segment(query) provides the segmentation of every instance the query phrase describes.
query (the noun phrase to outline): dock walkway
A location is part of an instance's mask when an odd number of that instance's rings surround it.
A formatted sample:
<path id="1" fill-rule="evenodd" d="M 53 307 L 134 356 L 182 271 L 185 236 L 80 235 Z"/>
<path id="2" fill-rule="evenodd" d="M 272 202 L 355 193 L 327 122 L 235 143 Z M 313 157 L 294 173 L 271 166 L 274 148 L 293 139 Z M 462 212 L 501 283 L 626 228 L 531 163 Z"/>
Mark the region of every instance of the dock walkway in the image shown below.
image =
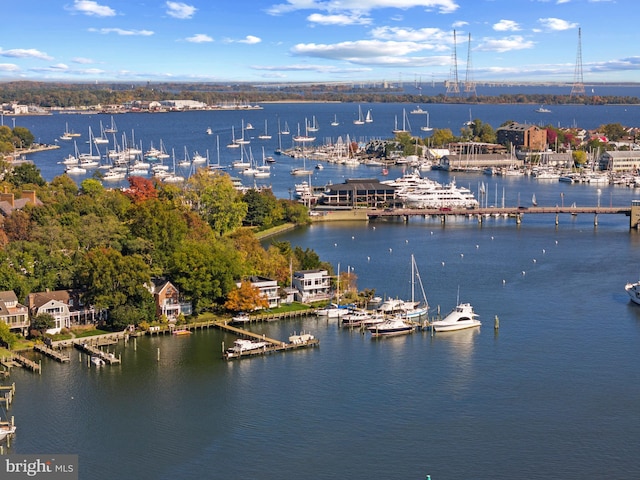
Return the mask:
<path id="1" fill-rule="evenodd" d="M 85 342 L 81 342 L 77 341 L 79 342 L 74 342 L 74 346 L 78 349 L 89 355 L 98 357 L 104 361 L 109 364 L 117 364 L 121 362 L 120 358 L 116 357 L 112 354 L 106 352 Z"/>
<path id="2" fill-rule="evenodd" d="M 34 345 L 34 350 L 47 356 L 57 361 L 62 363 L 70 361 L 70 357 L 58 351 L 41 344 Z"/>

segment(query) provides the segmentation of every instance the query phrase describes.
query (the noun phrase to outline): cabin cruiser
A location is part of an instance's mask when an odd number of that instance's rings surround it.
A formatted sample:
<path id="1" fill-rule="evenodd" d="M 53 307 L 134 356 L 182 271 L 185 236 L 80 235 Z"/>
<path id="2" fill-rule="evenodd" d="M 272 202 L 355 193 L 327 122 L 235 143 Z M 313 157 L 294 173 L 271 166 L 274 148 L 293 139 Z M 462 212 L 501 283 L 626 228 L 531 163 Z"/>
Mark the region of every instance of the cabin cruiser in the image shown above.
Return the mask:
<path id="1" fill-rule="evenodd" d="M 480 326 L 481 322 L 477 319 L 478 315 L 473 311 L 473 307 L 468 303 L 459 303 L 444 319 L 431 322 L 431 328 L 436 332 L 453 331 Z"/>
<path id="2" fill-rule="evenodd" d="M 225 351 L 225 356 L 228 358 L 236 357 L 249 352 L 253 352 L 257 350 L 264 350 L 269 344 L 269 342 L 263 341 L 254 341 L 246 339 L 238 339 L 234 341 L 234 346 L 230 348 Z"/>
<path id="3" fill-rule="evenodd" d="M 415 329 L 415 325 L 407 321 L 405 316 L 401 315 L 396 315 L 380 323 L 368 327 L 368 330 L 372 333 L 372 337 L 393 336 L 412 333 Z"/>

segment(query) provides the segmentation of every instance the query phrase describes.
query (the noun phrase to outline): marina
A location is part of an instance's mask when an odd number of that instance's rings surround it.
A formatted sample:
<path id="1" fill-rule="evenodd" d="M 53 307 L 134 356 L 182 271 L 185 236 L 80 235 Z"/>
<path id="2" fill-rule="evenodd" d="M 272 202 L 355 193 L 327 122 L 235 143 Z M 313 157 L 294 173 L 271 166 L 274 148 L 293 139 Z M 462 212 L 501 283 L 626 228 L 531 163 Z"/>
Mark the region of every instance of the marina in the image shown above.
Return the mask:
<path id="1" fill-rule="evenodd" d="M 359 290 L 372 289 L 382 298 L 406 298 L 410 287 L 409 255 L 415 253 L 432 315 L 455 304 L 458 288 L 483 321 L 483 327 L 436 333 L 426 329 L 373 341 L 370 332 L 357 328 L 340 328 L 338 317 L 307 315 L 250 315 L 251 322 L 238 326 L 257 335 L 285 343 L 294 332 L 311 332 L 323 344 L 318 348 L 297 348 L 295 354 L 247 356 L 240 361 L 224 361 L 221 346 L 231 347 L 240 335 L 225 329 L 186 326 L 193 334 L 173 336 L 169 329 L 114 343 L 110 348 L 122 363 L 116 368 L 94 368 L 83 353 L 64 363 L 30 351 L 23 356 L 42 360 L 42 376 L 14 367 L 7 382 L 15 382 L 20 392 L 10 407 L 18 428 L 11 443 L 11 453 L 58 452 L 63 438 L 65 452 L 78 454 L 81 471 L 96 480 L 114 478 L 201 478 L 232 473 L 239 478 L 281 479 L 283 466 L 295 459 L 296 477 L 333 478 L 338 473 L 355 480 L 377 478 L 471 478 L 480 475 L 504 480 L 527 477 L 578 480 L 592 475 L 635 479 L 640 463 L 631 448 L 640 426 L 634 409 L 640 390 L 635 368 L 639 360 L 640 308 L 632 302 L 624 286 L 638 275 L 640 237 L 625 217 L 637 195 L 633 187 L 540 181 L 530 176 L 506 177 L 457 172 L 455 182 L 472 190 L 481 204 L 498 204 L 504 188 L 509 213 L 528 203 L 519 225 L 511 216 L 476 216 L 437 211 L 434 215 L 382 215 L 375 221 L 318 222 L 280 234 L 276 239 L 316 251 L 323 261 L 352 269 Z M 161 138 L 181 151 L 185 143 L 197 151 L 213 151 L 211 139 L 234 122 L 186 113 L 177 118 L 193 127 L 192 141 L 171 136 L 162 129 L 185 130 L 163 115 L 120 115 L 117 120 L 120 131 L 136 130 L 136 138 Z M 358 105 L 325 105 L 282 107 L 267 106 L 244 119 L 259 127 L 268 113 L 270 131 L 277 113 L 292 126 L 315 113 L 321 138 L 336 114 L 342 125 L 353 125 Z M 379 173 L 380 167 L 325 164 L 309 178 L 311 186 Z M 269 182 L 280 199 L 292 195 L 295 182 L 288 171 L 299 160 L 277 156 Z M 508 109 L 473 106 L 474 116 L 491 122 L 536 113 L 531 105 Z M 546 117 L 569 125 L 575 116 L 597 126 L 605 115 L 555 105 Z M 61 171 L 57 162 L 72 145 L 33 156 L 47 179 Z M 458 128 L 468 116 L 468 106 L 460 108 L 457 116 L 429 104 L 431 125 L 446 121 Z M 363 113 L 371 108 L 376 122 L 357 127 L 390 130 L 383 106 L 362 104 Z M 446 185 L 455 174 L 434 170 L 423 173 Z M 606 117 L 632 124 L 632 111 L 616 116 L 609 109 Z M 74 115 L 66 115 L 72 131 L 87 131 Z M 554 210 L 536 215 L 528 204 L 535 192 L 538 207 Z M 500 328 L 486 328 L 486 319 L 500 317 Z M 390 177 L 401 177 L 403 167 L 391 166 Z M 290 424 L 303 425 L 310 434 L 303 437 Z M 392 116 L 403 109 L 394 104 L 386 113 Z M 478 195 L 481 180 L 487 183 L 486 193 Z M 51 129 L 59 137 L 64 122 Z M 622 210 L 608 215 L 599 207 Z M 146 452 L 132 458 L 130 451 Z"/>

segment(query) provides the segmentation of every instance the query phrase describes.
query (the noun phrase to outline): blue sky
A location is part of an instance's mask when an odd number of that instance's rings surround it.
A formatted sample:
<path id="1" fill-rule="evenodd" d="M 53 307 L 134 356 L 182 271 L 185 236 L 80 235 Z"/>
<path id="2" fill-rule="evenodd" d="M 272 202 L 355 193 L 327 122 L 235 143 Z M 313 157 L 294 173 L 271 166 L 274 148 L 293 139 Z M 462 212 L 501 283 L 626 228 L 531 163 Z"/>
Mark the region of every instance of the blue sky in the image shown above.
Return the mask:
<path id="1" fill-rule="evenodd" d="M 278 2 L 246 0 L 192 0 L 180 1 L 130 0 L 22 0 L 3 3 L 3 22 L 0 43 L 0 81 L 21 79 L 96 82 L 180 81 L 313 82 L 445 81 L 452 76 L 455 29 L 458 78 L 463 82 L 467 75 L 469 35 L 471 35 L 470 76 L 474 81 L 574 82 L 580 27 L 584 82 L 640 81 L 640 66 L 637 3 L 631 0 L 282 0 Z"/>

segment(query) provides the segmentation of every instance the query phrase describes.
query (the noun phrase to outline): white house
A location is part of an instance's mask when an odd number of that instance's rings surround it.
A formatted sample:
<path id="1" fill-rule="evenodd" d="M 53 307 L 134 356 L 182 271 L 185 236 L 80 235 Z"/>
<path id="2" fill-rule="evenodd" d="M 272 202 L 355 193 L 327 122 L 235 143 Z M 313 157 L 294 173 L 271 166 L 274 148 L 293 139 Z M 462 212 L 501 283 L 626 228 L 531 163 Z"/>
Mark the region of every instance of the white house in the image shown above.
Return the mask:
<path id="1" fill-rule="evenodd" d="M 253 287 L 258 288 L 262 297 L 266 298 L 268 302 L 268 308 L 274 308 L 278 307 L 280 303 L 279 288 L 277 281 L 258 276 L 252 276 L 247 279 Z M 237 287 L 239 288 L 241 284 L 237 283 Z"/>
<path id="2" fill-rule="evenodd" d="M 310 270 L 298 271 L 294 273 L 293 278 L 292 286 L 298 291 L 297 296 L 297 300 L 306 303 L 318 301 L 327 300 L 331 298 L 331 278 L 327 270 L 316 269 Z"/>

